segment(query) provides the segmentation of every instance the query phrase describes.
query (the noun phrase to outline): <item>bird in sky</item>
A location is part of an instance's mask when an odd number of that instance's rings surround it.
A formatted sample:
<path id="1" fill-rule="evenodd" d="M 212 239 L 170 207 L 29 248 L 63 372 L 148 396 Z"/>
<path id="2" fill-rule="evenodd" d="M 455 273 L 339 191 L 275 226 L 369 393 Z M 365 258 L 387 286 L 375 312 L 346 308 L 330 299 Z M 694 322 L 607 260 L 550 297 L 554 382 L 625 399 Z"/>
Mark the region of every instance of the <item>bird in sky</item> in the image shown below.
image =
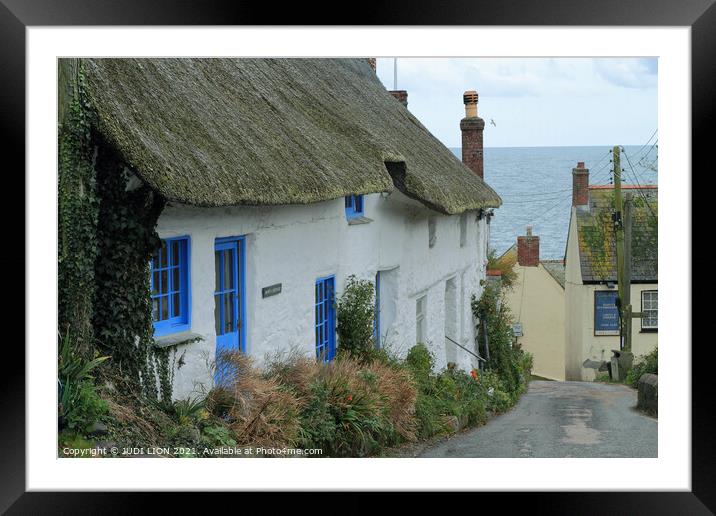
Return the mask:
<path id="1" fill-rule="evenodd" d="M 490 123 L 494 126 L 496 127 L 496 124 L 493 119 L 490 119 Z"/>

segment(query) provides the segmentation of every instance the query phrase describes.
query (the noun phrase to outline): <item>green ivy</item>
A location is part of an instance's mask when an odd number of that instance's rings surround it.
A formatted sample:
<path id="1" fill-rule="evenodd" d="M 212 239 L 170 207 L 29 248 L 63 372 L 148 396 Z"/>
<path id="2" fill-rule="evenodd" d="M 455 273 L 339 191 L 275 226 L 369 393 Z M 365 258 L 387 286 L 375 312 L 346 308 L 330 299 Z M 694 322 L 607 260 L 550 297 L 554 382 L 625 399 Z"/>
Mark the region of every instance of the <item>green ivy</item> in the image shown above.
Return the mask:
<path id="1" fill-rule="evenodd" d="M 149 261 L 161 242 L 154 228 L 166 202 L 143 183 L 136 188 L 129 188 L 131 174 L 121 159 L 93 129 L 98 124 L 87 95 L 82 60 L 62 60 L 60 95 L 69 95 L 69 102 L 61 102 L 61 123 L 58 128 L 59 148 L 58 193 L 59 218 L 58 241 L 58 306 L 60 330 L 71 334 L 77 353 L 91 359 L 99 346 L 104 354 L 111 355 L 114 369 L 143 389 L 145 396 L 157 398 L 157 370 L 162 399 L 171 398 L 171 380 L 167 353 L 158 353 L 154 347 L 149 275 Z"/>
<path id="2" fill-rule="evenodd" d="M 489 347 L 489 358 L 487 364 L 488 369 L 498 374 L 502 386 L 502 390 L 509 394 L 514 402 L 525 391 L 532 368 L 532 356 L 523 350 L 514 340 L 512 329 L 513 318 L 504 298 L 504 291 L 493 285 L 485 285 L 482 296 L 478 299 L 473 295 L 471 304 L 474 316 L 481 321 L 476 341 L 484 344 L 486 336 Z"/>
<path id="3" fill-rule="evenodd" d="M 66 116 L 58 128 L 58 288 L 59 292 L 58 313 L 59 328 L 61 333 L 72 332 L 76 348 L 75 352 L 87 358 L 93 357 L 92 305 L 95 287 L 94 270 L 97 248 L 96 230 L 98 217 L 99 201 L 96 191 L 96 178 L 93 165 L 94 146 L 91 134 L 91 116 L 87 107 L 84 73 L 80 64 L 72 73 L 71 99 Z"/>
<path id="4" fill-rule="evenodd" d="M 95 266 L 96 288 L 94 307 L 94 326 L 98 341 L 110 350 L 116 367 L 132 380 L 139 382 L 144 379 L 152 379 L 143 383 L 146 395 L 156 399 L 156 366 L 154 358 L 152 310 L 150 292 L 150 259 L 161 243 L 155 229 L 158 218 L 164 206 L 164 201 L 144 184 L 135 189 L 128 189 L 130 174 L 122 161 L 111 151 L 109 146 L 100 144 L 96 162 L 97 174 L 97 190 L 101 199 L 98 220 L 97 236 L 98 256 Z"/>

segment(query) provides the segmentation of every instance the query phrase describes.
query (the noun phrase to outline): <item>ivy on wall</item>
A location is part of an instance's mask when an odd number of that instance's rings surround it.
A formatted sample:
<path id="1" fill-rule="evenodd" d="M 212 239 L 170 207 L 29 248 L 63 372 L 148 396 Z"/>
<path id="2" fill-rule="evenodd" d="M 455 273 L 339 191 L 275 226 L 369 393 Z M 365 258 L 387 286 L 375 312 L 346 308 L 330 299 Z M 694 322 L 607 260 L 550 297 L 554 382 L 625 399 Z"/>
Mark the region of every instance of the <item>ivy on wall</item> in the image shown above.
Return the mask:
<path id="1" fill-rule="evenodd" d="M 155 229 L 158 218 L 164 206 L 164 200 L 142 182 L 135 188 L 130 187 L 131 174 L 119 157 L 106 145 L 99 143 L 96 162 L 97 178 L 97 191 L 100 201 L 97 229 L 97 245 L 98 253 L 95 265 L 95 277 L 96 285 L 93 324 L 98 342 L 112 354 L 115 366 L 132 380 L 153 379 L 142 383 L 147 395 L 156 398 L 154 349 L 149 265 L 152 255 L 161 243 Z"/>
<path id="2" fill-rule="evenodd" d="M 58 129 L 58 289 L 59 293 L 58 316 L 60 334 L 67 334 L 68 330 L 76 344 L 76 352 L 87 358 L 93 355 L 92 303 L 95 291 L 94 270 L 97 251 L 96 231 L 99 202 L 96 192 L 96 179 L 93 164 L 94 147 L 91 136 L 91 116 L 87 108 L 84 77 L 80 64 L 64 70 L 69 83 L 67 87 L 70 100 Z"/>
<path id="3" fill-rule="evenodd" d="M 58 303 L 60 331 L 69 329 L 77 343 L 75 352 L 91 357 L 97 348 L 110 357 L 113 369 L 136 385 L 149 398 L 171 399 L 171 373 L 167 353 L 154 348 L 149 263 L 152 255 L 161 243 L 154 228 L 166 202 L 141 181 L 133 182 L 131 173 L 111 147 L 94 131 L 96 120 L 85 91 L 85 81 L 81 60 L 60 60 L 60 104 L 58 194 L 59 218 L 58 237 Z"/>

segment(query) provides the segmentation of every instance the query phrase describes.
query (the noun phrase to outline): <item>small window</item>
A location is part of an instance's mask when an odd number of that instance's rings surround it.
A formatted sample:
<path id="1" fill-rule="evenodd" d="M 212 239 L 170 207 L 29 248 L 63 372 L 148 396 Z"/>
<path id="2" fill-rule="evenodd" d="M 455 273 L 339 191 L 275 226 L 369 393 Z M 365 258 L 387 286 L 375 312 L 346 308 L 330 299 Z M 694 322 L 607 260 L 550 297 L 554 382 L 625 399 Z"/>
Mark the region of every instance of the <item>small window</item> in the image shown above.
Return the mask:
<path id="1" fill-rule="evenodd" d="M 435 247 L 436 239 L 436 221 L 435 217 L 430 216 L 428 219 L 429 244 L 429 248 Z"/>
<path id="2" fill-rule="evenodd" d="M 363 195 L 351 195 L 345 197 L 345 207 L 346 217 L 349 219 L 355 218 L 363 216 L 364 212 L 363 203 Z"/>
<path id="3" fill-rule="evenodd" d="M 651 291 L 641 291 L 641 302 L 642 310 L 641 326 L 643 330 L 656 330 L 658 327 L 658 291 L 655 290 Z"/>
<path id="4" fill-rule="evenodd" d="M 466 245 L 467 233 L 467 215 L 468 214 L 464 213 L 460 215 L 459 225 L 460 227 L 460 247 L 464 247 Z"/>
<path id="5" fill-rule="evenodd" d="M 426 296 L 422 296 L 416 300 L 416 343 L 426 343 L 427 331 L 427 322 L 426 318 L 427 298 Z"/>
<path id="6" fill-rule="evenodd" d="M 152 312 L 155 337 L 188 329 L 190 307 L 188 294 L 189 288 L 189 270 L 188 237 L 162 240 L 161 248 L 152 257 L 151 263 L 150 286 L 151 290 Z"/>

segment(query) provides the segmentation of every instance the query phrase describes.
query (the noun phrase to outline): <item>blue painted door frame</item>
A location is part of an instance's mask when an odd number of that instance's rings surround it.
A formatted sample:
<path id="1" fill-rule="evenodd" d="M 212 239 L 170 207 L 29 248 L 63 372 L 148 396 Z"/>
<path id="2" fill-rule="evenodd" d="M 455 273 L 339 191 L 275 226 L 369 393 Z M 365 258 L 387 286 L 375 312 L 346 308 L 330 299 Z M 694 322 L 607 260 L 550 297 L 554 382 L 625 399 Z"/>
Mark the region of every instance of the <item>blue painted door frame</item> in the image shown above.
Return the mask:
<path id="1" fill-rule="evenodd" d="M 245 237 L 216 238 L 215 245 L 215 290 L 214 294 L 215 308 L 216 349 L 217 355 L 223 350 L 235 350 L 246 351 L 246 328 L 245 275 Z"/>
<path id="2" fill-rule="evenodd" d="M 375 297 L 374 320 L 374 333 L 375 345 L 376 349 L 380 349 L 381 345 L 380 315 L 380 271 L 377 271 L 375 278 Z"/>
<path id="3" fill-rule="evenodd" d="M 328 276 L 317 280 L 315 284 L 315 320 L 316 354 L 317 358 L 325 362 L 329 362 L 334 359 L 336 350 L 336 337 L 335 300 L 335 280 L 334 276 Z"/>

